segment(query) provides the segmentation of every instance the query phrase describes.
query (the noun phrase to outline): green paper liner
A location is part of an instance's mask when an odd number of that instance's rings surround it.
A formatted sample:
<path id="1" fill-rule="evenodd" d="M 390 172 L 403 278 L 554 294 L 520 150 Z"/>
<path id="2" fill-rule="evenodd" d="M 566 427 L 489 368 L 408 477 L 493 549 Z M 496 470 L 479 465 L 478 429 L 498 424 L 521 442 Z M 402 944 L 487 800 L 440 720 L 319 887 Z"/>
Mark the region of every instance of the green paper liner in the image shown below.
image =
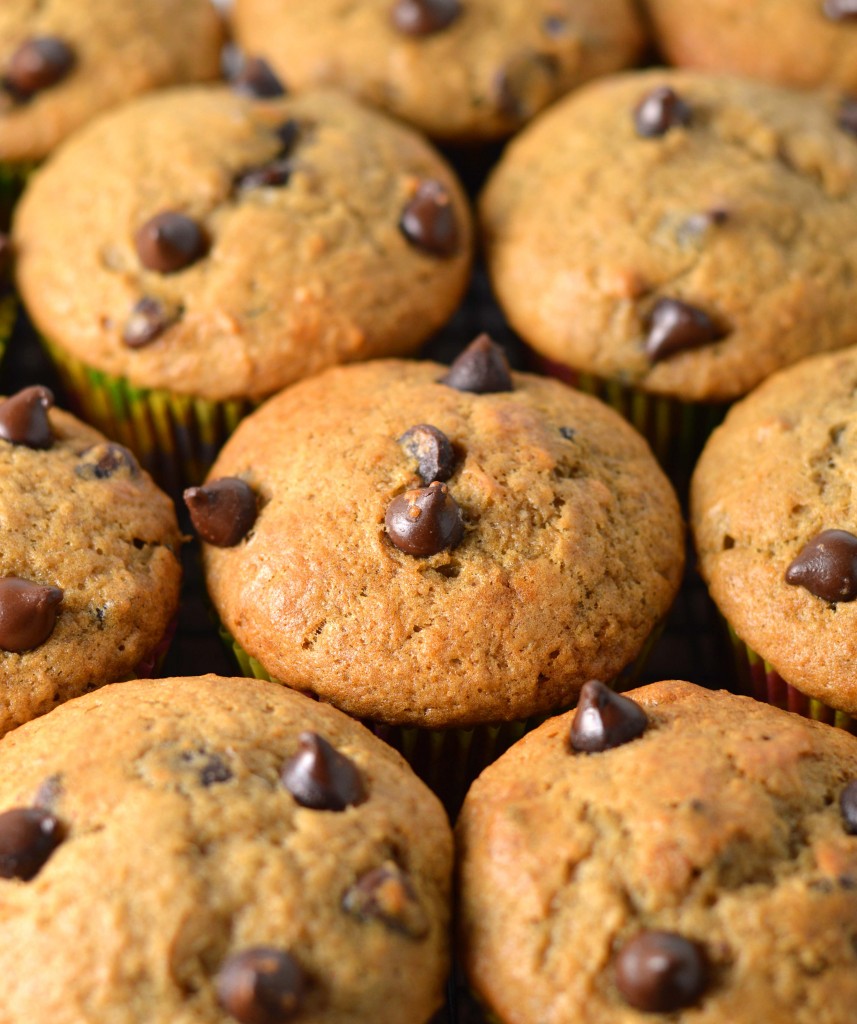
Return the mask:
<path id="1" fill-rule="evenodd" d="M 257 403 L 241 399 L 218 402 L 169 392 L 161 389 L 137 387 L 124 378 L 112 376 L 89 366 L 44 338 L 43 343 L 55 364 L 66 391 L 69 403 L 77 414 L 112 439 L 130 448 L 137 456 L 141 464 L 165 490 L 175 496 L 180 494 L 184 487 L 201 483 L 224 443 L 243 418 L 256 407 Z"/>

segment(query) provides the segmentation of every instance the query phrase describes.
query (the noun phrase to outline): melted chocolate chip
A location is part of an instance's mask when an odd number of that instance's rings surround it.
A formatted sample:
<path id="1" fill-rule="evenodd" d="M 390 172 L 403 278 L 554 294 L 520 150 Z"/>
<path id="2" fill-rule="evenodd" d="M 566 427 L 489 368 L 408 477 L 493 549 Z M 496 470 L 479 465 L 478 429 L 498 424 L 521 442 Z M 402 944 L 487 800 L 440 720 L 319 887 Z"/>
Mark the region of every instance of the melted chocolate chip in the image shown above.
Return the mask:
<path id="1" fill-rule="evenodd" d="M 708 985 L 708 966 L 704 950 L 700 945 L 677 934 L 664 931 L 644 931 L 625 944 L 615 959 L 616 984 L 624 1000 L 634 1008 L 651 1013 L 668 1013 L 696 1004 Z"/>
<path id="2" fill-rule="evenodd" d="M 530 119 L 555 97 L 557 86 L 558 65 L 553 55 L 530 51 L 513 56 L 497 73 L 493 83 L 494 101 L 499 112 L 502 116 L 515 122 L 522 122 Z"/>
<path id="3" fill-rule="evenodd" d="M 399 224 L 401 232 L 413 246 L 433 256 L 444 257 L 452 256 L 459 248 L 460 232 L 450 194 L 444 185 L 434 180 L 425 180 L 419 185 L 414 196 L 405 204 Z"/>
<path id="4" fill-rule="evenodd" d="M 448 372 L 440 378 L 439 382 L 463 392 L 482 394 L 506 392 L 514 390 L 509 364 L 503 348 L 493 341 L 488 334 L 482 333 L 467 346 L 452 363 Z"/>
<path id="5" fill-rule="evenodd" d="M 124 343 L 131 348 L 139 348 L 150 344 L 163 334 L 177 319 L 176 315 L 169 313 L 160 301 L 151 297 L 143 297 L 134 306 L 124 328 L 122 338 Z"/>
<path id="6" fill-rule="evenodd" d="M 360 804 L 368 798 L 360 772 L 352 761 L 339 752 L 327 741 L 316 733 L 304 732 L 298 738 L 298 753 L 285 764 L 281 773 L 281 782 L 300 805 L 315 810 L 342 811 L 347 807 Z"/>
<path id="7" fill-rule="evenodd" d="M 0 577 L 0 650 L 19 653 L 33 649 L 44 643 L 53 632 L 64 592 L 56 586 L 45 586 L 17 577 Z"/>
<path id="8" fill-rule="evenodd" d="M 692 115 L 691 107 L 670 87 L 662 86 L 653 90 L 643 98 L 634 110 L 634 123 L 638 135 L 645 138 L 653 138 L 663 136 L 672 128 L 678 126 L 686 126 L 690 123 Z"/>
<path id="9" fill-rule="evenodd" d="M 134 479 L 140 476 L 140 467 L 134 455 L 125 447 L 113 442 L 106 442 L 91 447 L 82 454 L 81 460 L 75 468 L 76 475 L 85 480 L 102 480 L 117 477 L 125 479 Z"/>
<path id="10" fill-rule="evenodd" d="M 409 490 L 393 499 L 387 509 L 385 519 L 386 530 L 393 544 L 407 554 L 419 557 L 427 557 L 455 547 L 463 538 L 464 526 L 460 509 L 444 483 L 434 482 L 427 488 Z"/>
<path id="11" fill-rule="evenodd" d="M 237 188 L 245 191 L 265 187 L 280 187 L 288 183 L 294 168 L 292 161 L 286 158 L 278 158 L 266 164 L 243 171 L 235 178 L 235 184 Z"/>
<path id="12" fill-rule="evenodd" d="M 41 808 L 27 807 L 8 810 L 0 814 L 0 877 L 7 879 L 16 878 L 27 882 L 37 874 L 64 837 L 61 825 L 57 818 L 48 811 Z"/>
<path id="13" fill-rule="evenodd" d="M 645 352 L 650 361 L 654 363 L 670 357 L 677 353 L 701 347 L 724 338 L 728 332 L 715 322 L 708 314 L 696 307 L 679 300 L 661 297 L 655 304 L 647 320 L 647 335 L 645 345 Z"/>
<path id="14" fill-rule="evenodd" d="M 306 984 L 304 973 L 292 955 L 285 951 L 270 947 L 254 947 L 232 955 L 225 961 L 216 978 L 217 997 L 223 1009 L 241 1024 L 282 1024 L 300 1009 Z"/>
<path id="15" fill-rule="evenodd" d="M 393 862 L 387 861 L 382 865 L 361 876 L 345 894 L 343 901 L 343 910 L 361 920 L 376 919 L 392 930 L 397 931 L 413 939 L 423 938 L 428 933 L 429 923 L 408 875 Z"/>
<path id="16" fill-rule="evenodd" d="M 286 89 L 269 64 L 264 58 L 256 57 L 247 57 L 241 63 L 231 80 L 231 85 L 237 92 L 261 99 L 281 97 L 286 94 Z"/>
<path id="17" fill-rule="evenodd" d="M 825 0 L 823 7 L 823 12 L 828 19 L 835 21 L 853 20 L 857 19 L 857 0 Z"/>
<path id="18" fill-rule="evenodd" d="M 582 687 L 576 713 L 571 727 L 570 744 L 574 751 L 588 753 L 600 752 L 623 745 L 641 736 L 647 728 L 648 720 L 642 708 L 635 702 L 614 692 L 598 680 L 591 680 Z"/>
<path id="19" fill-rule="evenodd" d="M 165 275 L 175 273 L 195 263 L 207 253 L 208 241 L 202 229 L 192 218 L 175 211 L 164 211 L 147 220 L 138 230 L 135 236 L 135 245 L 141 263 L 148 269 Z"/>
<path id="20" fill-rule="evenodd" d="M 830 602 L 849 602 L 857 599 L 857 536 L 843 530 L 832 529 L 821 532 L 804 546 L 786 570 L 785 579 L 787 583 L 802 586 L 815 596 Z"/>
<path id="21" fill-rule="evenodd" d="M 224 477 L 201 486 L 186 489 L 183 495 L 185 503 L 189 510 L 193 526 L 203 540 L 218 547 L 233 547 L 243 540 L 256 522 L 257 514 L 256 495 L 247 483 L 235 477 Z"/>
<path id="22" fill-rule="evenodd" d="M 459 0 L 396 0 L 391 10 L 390 15 L 393 26 L 399 31 L 407 35 L 420 36 L 436 33 L 450 25 L 461 13 L 462 9 Z"/>
<path id="23" fill-rule="evenodd" d="M 842 791 L 840 795 L 840 808 L 843 824 L 844 831 L 850 835 L 857 835 L 857 780 L 849 783 Z"/>
<path id="24" fill-rule="evenodd" d="M 419 475 L 426 486 L 435 481 L 447 481 L 455 471 L 456 461 L 455 452 L 451 443 L 444 433 L 434 426 L 427 424 L 420 424 L 409 429 L 398 440 L 408 454 L 417 460 Z"/>
<path id="25" fill-rule="evenodd" d="M 58 37 L 45 36 L 30 38 L 23 42 L 11 57 L 5 71 L 3 82 L 8 91 L 20 99 L 26 99 L 57 84 L 67 76 L 75 64 L 75 55 L 68 43 Z"/>
<path id="26" fill-rule="evenodd" d="M 839 105 L 836 122 L 839 128 L 848 133 L 857 136 L 857 97 L 852 97 L 848 96 L 842 98 Z"/>
<path id="27" fill-rule="evenodd" d="M 54 403 L 53 393 L 46 387 L 35 385 L 23 389 L 0 403 L 0 438 L 12 443 L 35 449 L 47 449 L 51 447 L 54 439 L 47 413 Z"/>

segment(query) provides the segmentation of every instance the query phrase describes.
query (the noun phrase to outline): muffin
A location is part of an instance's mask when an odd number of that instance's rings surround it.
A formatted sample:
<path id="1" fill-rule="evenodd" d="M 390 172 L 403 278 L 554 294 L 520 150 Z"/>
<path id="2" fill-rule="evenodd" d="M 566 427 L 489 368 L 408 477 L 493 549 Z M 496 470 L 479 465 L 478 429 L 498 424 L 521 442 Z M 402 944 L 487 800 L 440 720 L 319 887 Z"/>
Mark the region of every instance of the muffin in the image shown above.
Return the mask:
<path id="1" fill-rule="evenodd" d="M 487 0 L 369 0 L 349 10 L 336 0 L 285 4 L 272 0 L 234 0 L 232 18 L 236 40 L 249 53 L 263 57 L 295 89 L 330 85 L 342 88 L 412 124 L 435 138 L 462 142 L 499 138 L 509 135 L 555 99 L 590 78 L 628 66 L 638 57 L 645 40 L 638 13 L 629 0 Z"/>
<path id="2" fill-rule="evenodd" d="M 851 497 L 855 481 L 853 452 L 857 441 L 857 348 L 808 359 L 772 377 L 735 407 L 707 444 L 692 479 L 691 514 L 700 570 L 717 605 L 732 630 L 744 684 L 761 699 L 854 728 L 857 703 L 857 519 Z"/>
<path id="3" fill-rule="evenodd" d="M 179 553 L 181 538 L 172 502 L 150 481 L 130 452 L 53 406 L 50 390 L 34 385 L 0 402 L 0 518 L 4 536 L 0 559 L 0 673 L 4 694 L 0 717 L 0 735 L 52 709 L 58 704 L 100 686 L 140 675 L 152 675 L 174 631 L 181 576 Z"/>
<path id="4" fill-rule="evenodd" d="M 754 1024 L 759 1021 L 846 1024 L 852 1019 L 857 983 L 854 923 L 857 907 L 857 742 L 849 735 L 743 698 L 673 681 L 642 687 L 623 698 L 591 683 L 575 713 L 549 720 L 487 769 L 470 790 L 457 826 L 461 949 L 471 983 L 502 1024 L 626 1024 L 651 1019 L 700 1024 Z"/>
<path id="5" fill-rule="evenodd" d="M 6 969 L 2 1014 L 8 1024 L 50 1019 L 65 1024 L 94 1019 L 129 1024 L 264 1024 L 295 1019 L 313 1024 L 423 1024 L 442 999 L 448 956 L 449 893 L 453 842 L 442 808 L 395 753 L 340 713 L 268 683 L 209 676 L 125 683 L 85 695 L 8 736 L 0 745 L 0 880 L 4 922 L 0 958 Z"/>

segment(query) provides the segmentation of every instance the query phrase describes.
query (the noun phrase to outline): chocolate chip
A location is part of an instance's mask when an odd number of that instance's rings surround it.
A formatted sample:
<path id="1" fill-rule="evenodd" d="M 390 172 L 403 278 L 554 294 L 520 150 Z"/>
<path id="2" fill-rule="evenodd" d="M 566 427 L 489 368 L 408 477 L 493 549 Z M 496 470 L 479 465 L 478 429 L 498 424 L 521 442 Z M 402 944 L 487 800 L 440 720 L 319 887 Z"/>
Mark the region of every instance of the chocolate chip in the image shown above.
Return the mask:
<path id="1" fill-rule="evenodd" d="M 27 882 L 37 874 L 64 837 L 62 826 L 57 818 L 47 810 L 34 807 L 10 809 L 0 814 L 0 877 L 7 879 L 16 878 Z"/>
<path id="2" fill-rule="evenodd" d="M 140 475 L 140 468 L 135 456 L 125 447 L 113 442 L 105 442 L 87 449 L 82 455 L 81 460 L 75 468 L 76 475 L 85 480 L 101 480 L 119 477 L 132 480 Z"/>
<path id="3" fill-rule="evenodd" d="M 418 473 L 426 486 L 435 481 L 447 481 L 455 471 L 456 461 L 455 452 L 451 443 L 444 433 L 434 426 L 427 424 L 420 424 L 409 429 L 398 440 L 408 454 L 418 461 Z"/>
<path id="4" fill-rule="evenodd" d="M 385 517 L 386 530 L 393 544 L 403 552 L 418 557 L 427 557 L 443 550 L 453 548 L 461 541 L 464 531 L 463 521 L 460 509 L 444 483 L 434 482 L 427 488 L 409 490 L 393 499 L 387 509 Z"/>
<path id="5" fill-rule="evenodd" d="M 288 183 L 294 168 L 292 161 L 286 158 L 279 158 L 265 164 L 241 172 L 235 179 L 235 184 L 237 188 L 244 191 L 263 187 L 280 187 Z"/>
<path id="6" fill-rule="evenodd" d="M 401 232 L 413 246 L 435 256 L 448 257 L 454 254 L 459 247 L 460 233 L 450 194 L 444 185 L 434 180 L 424 180 L 418 187 L 414 195 L 405 205 L 399 224 Z"/>
<path id="7" fill-rule="evenodd" d="M 280 144 L 279 156 L 285 156 L 290 155 L 293 151 L 297 143 L 301 133 L 301 126 L 296 119 L 290 118 L 274 130 Z"/>
<path id="8" fill-rule="evenodd" d="M 242 1024 L 280 1024 L 291 1017 L 300 1009 L 306 984 L 304 973 L 293 956 L 285 951 L 270 947 L 252 947 L 230 956 L 221 967 L 216 979 L 216 992 L 220 1004 L 226 1012 Z"/>
<path id="9" fill-rule="evenodd" d="M 160 301 L 151 297 L 143 297 L 134 306 L 124 328 L 122 337 L 125 344 L 131 348 L 138 348 L 146 346 L 162 335 L 177 319 L 176 315 L 169 313 Z"/>
<path id="10" fill-rule="evenodd" d="M 635 701 L 614 692 L 598 680 L 591 680 L 582 686 L 576 713 L 570 730 L 570 744 L 573 751 L 589 753 L 599 752 L 623 745 L 641 736 L 647 728 L 648 720 L 644 711 Z"/>
<path id="11" fill-rule="evenodd" d="M 261 99 L 274 98 L 286 95 L 286 89 L 269 64 L 264 58 L 256 57 L 245 57 L 231 79 L 231 85 L 237 92 Z"/>
<path id="12" fill-rule="evenodd" d="M 200 775 L 200 780 L 203 787 L 207 788 L 215 784 L 226 782 L 233 778 L 233 774 L 229 767 L 219 756 L 212 754 L 205 765 L 201 768 Z"/>
<path id="13" fill-rule="evenodd" d="M 392 23 L 397 30 L 408 35 L 421 36 L 435 33 L 442 30 L 452 23 L 461 13 L 462 9 L 459 0 L 396 0 L 390 13 Z"/>
<path id="14" fill-rule="evenodd" d="M 324 738 L 313 732 L 302 732 L 298 739 L 298 753 L 285 764 L 281 773 L 281 782 L 300 805 L 317 810 L 343 811 L 346 807 L 360 804 L 368 798 L 360 772 L 352 761 L 340 753 Z"/>
<path id="15" fill-rule="evenodd" d="M 701 347 L 724 338 L 728 333 L 706 313 L 697 307 L 676 299 L 662 298 L 656 302 L 647 319 L 647 335 L 645 343 L 645 352 L 650 361 L 654 363 L 670 357 L 677 353 Z"/>
<path id="16" fill-rule="evenodd" d="M 63 597 L 63 590 L 54 586 L 45 586 L 17 577 L 0 577 L 0 650 L 19 653 L 33 649 L 44 643 L 53 631 Z"/>
<path id="17" fill-rule="evenodd" d="M 165 275 L 175 273 L 195 263 L 207 253 L 208 241 L 202 229 L 192 218 L 175 211 L 164 211 L 147 220 L 138 230 L 135 236 L 135 245 L 141 263 L 148 269 Z"/>
<path id="18" fill-rule="evenodd" d="M 529 51 L 515 55 L 497 73 L 493 82 L 494 101 L 501 116 L 516 122 L 523 122 L 529 120 L 552 100 L 556 93 L 558 69 L 557 62 L 552 55 Z"/>
<path id="19" fill-rule="evenodd" d="M 57 84 L 67 76 L 75 64 L 75 54 L 70 45 L 58 37 L 44 36 L 26 39 L 14 53 L 8 62 L 3 79 L 4 86 L 15 96 L 21 99 L 27 99 L 40 92 Z"/>
<path id="20" fill-rule="evenodd" d="M 804 546 L 786 570 L 785 579 L 787 583 L 802 586 L 815 596 L 830 602 L 849 602 L 857 599 L 857 536 L 843 530 L 832 529 L 821 532 Z"/>
<path id="21" fill-rule="evenodd" d="M 842 791 L 840 797 L 840 808 L 845 832 L 850 835 L 857 835 L 857 780 L 849 783 Z"/>
<path id="22" fill-rule="evenodd" d="M 839 128 L 848 133 L 857 136 L 857 97 L 843 97 L 840 102 L 837 114 L 837 118 L 836 122 Z"/>
<path id="23" fill-rule="evenodd" d="M 708 965 L 704 950 L 700 945 L 674 933 L 653 930 L 642 932 L 625 944 L 615 959 L 616 984 L 622 996 L 628 1004 L 636 1009 L 651 1013 L 668 1013 L 696 1004 L 708 984 Z"/>
<path id="24" fill-rule="evenodd" d="M 857 0 L 825 0 L 823 7 L 823 11 L 826 17 L 831 20 L 836 21 L 852 20 L 857 19 Z"/>
<path id="25" fill-rule="evenodd" d="M 514 390 L 509 364 L 503 348 L 492 340 L 488 334 L 482 333 L 457 356 L 451 365 L 449 371 L 438 381 L 460 391 L 481 394 L 506 392 Z"/>
<path id="26" fill-rule="evenodd" d="M 195 529 L 203 540 L 218 547 L 233 547 L 243 540 L 256 522 L 257 514 L 256 495 L 247 483 L 235 477 L 225 477 L 198 487 L 192 487 L 185 490 L 183 496 Z"/>
<path id="27" fill-rule="evenodd" d="M 559 431 L 562 437 L 567 440 L 572 440 L 576 434 L 576 430 L 573 428 L 564 426 L 559 428 Z"/>
<path id="28" fill-rule="evenodd" d="M 51 447 L 54 439 L 47 413 L 54 403 L 53 393 L 46 387 L 35 385 L 23 389 L 15 394 L 0 402 L 0 438 L 12 443 L 35 449 L 47 449 Z"/>
<path id="29" fill-rule="evenodd" d="M 391 861 L 387 862 L 361 876 L 345 894 L 343 901 L 343 910 L 363 921 L 375 918 L 392 930 L 399 932 L 413 939 L 422 939 L 429 932 L 429 922 L 407 874 Z"/>
<path id="30" fill-rule="evenodd" d="M 663 86 L 654 89 L 643 98 L 634 110 L 634 123 L 638 135 L 645 138 L 663 137 L 671 128 L 678 126 L 686 126 L 690 123 L 692 115 L 691 107 L 670 87 Z"/>

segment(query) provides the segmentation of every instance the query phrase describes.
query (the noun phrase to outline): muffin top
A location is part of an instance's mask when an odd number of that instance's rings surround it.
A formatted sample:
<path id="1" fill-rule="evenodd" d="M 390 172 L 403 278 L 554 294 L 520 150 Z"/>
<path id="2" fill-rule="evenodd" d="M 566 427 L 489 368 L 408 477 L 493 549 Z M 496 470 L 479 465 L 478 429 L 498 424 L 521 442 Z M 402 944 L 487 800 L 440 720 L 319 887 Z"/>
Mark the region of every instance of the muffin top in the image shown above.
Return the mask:
<path id="1" fill-rule="evenodd" d="M 724 424 L 713 434 L 695 470 L 691 492 L 691 515 L 701 570 L 720 609 L 743 641 L 773 665 L 786 682 L 835 709 L 857 713 L 857 514 L 852 498 L 857 488 L 857 350 L 852 349 L 809 359 L 776 375 L 731 410 Z"/>
<path id="2" fill-rule="evenodd" d="M 41 160 L 62 140 L 101 111 L 144 92 L 174 84 L 217 78 L 223 33 L 221 21 L 209 0 L 53 0 L 4 0 L 0 6 L 0 161 L 25 162 Z"/>
<path id="3" fill-rule="evenodd" d="M 857 987 L 854 921 L 857 909 L 857 741 L 846 733 L 744 698 L 671 681 L 632 690 L 629 700 L 594 690 L 583 694 L 577 713 L 551 719 L 492 764 L 471 787 L 458 823 L 462 952 L 471 981 L 501 1020 L 523 1024 L 630 1024 L 652 1019 L 699 1024 L 769 1021 L 842 1024 L 851 1019 Z"/>
<path id="4" fill-rule="evenodd" d="M 51 405 L 50 391 L 33 386 L 0 403 L 0 523 L 4 532 L 0 556 L 0 677 L 3 683 L 0 734 L 91 688 L 151 671 L 169 636 L 178 604 L 181 571 L 179 556 L 181 538 L 172 501 L 157 488 L 128 451 Z"/>
<path id="5" fill-rule="evenodd" d="M 455 140 L 489 139 L 508 135 L 559 96 L 589 78 L 625 67 L 636 59 L 645 41 L 638 14 L 629 0 L 409 0 L 367 0 L 350 8 L 335 0 L 283 4 L 280 0 L 235 0 L 232 18 L 237 41 L 250 53 L 265 56 L 291 86 L 299 89 L 330 84 L 347 90 L 413 124 L 434 137 Z"/>
<path id="6" fill-rule="evenodd" d="M 333 363 L 412 351 L 451 315 L 467 282 L 472 234 L 465 201 L 449 168 L 418 134 L 335 93 L 262 98 L 217 87 L 196 87 L 153 94 L 106 115 L 83 130 L 35 175 L 18 208 L 14 228 L 18 285 L 34 321 L 48 338 L 89 365 L 133 383 L 211 399 L 258 398 Z"/>
<path id="7" fill-rule="evenodd" d="M 516 719 L 570 704 L 588 677 L 611 678 L 636 657 L 678 590 L 683 560 L 682 526 L 675 496 L 644 441 L 612 409 L 557 382 L 482 363 L 497 348 L 483 335 L 449 368 L 433 363 L 382 361 L 331 370 L 282 392 L 240 424 L 210 472 L 209 483 L 249 493 L 250 514 L 234 532 L 236 501 L 207 489 L 192 495 L 196 524 L 213 542 L 204 551 L 208 588 L 223 622 L 240 646 L 281 682 L 316 694 L 354 715 L 394 724 L 461 726 Z"/>
<path id="8" fill-rule="evenodd" d="M 687 401 L 726 400 L 742 395 L 773 371 L 812 353 L 842 347 L 857 341 L 850 283 L 857 269 L 857 143 L 838 123 L 835 105 L 820 97 L 752 82 L 687 72 L 657 70 L 613 77 L 586 86 L 544 114 L 512 143 L 487 184 L 481 204 L 490 271 L 499 299 L 516 330 L 542 355 L 569 366 Z"/>
<path id="9" fill-rule="evenodd" d="M 390 748 L 335 710 L 267 682 L 206 677 L 128 682 L 85 695 L 6 737 L 0 746 L 0 887 L 3 909 L 4 1014 L 7 1021 L 54 1020 L 61 1024 L 97 1019 L 126 1024 L 263 1024 L 295 1019 L 307 1024 L 395 1024 L 405 1003 L 421 1024 L 441 1002 L 448 961 L 449 892 L 453 841 L 440 804 Z"/>

